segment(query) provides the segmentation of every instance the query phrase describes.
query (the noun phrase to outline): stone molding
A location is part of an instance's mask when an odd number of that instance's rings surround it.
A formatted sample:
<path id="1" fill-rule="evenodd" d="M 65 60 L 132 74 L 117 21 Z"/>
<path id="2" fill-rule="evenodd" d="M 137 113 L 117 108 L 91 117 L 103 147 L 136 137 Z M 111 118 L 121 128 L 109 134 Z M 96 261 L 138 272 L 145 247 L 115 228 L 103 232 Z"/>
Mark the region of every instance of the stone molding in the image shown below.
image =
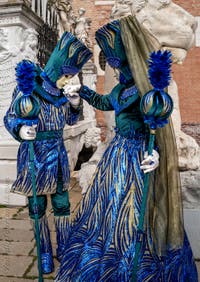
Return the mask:
<path id="1" fill-rule="evenodd" d="M 114 1 L 110 0 L 111 1 L 107 0 L 102 0 L 100 1 L 95 1 L 95 6 L 102 5 L 113 5 L 115 1 L 113 0 Z"/>
<path id="2" fill-rule="evenodd" d="M 0 3 L 0 27 L 3 26 L 3 27 L 17 25 L 21 26 L 25 28 L 29 27 L 30 26 L 36 29 L 43 23 L 42 19 L 33 12 L 30 7 L 26 6 L 23 2 L 24 1 L 20 1 L 17 3 L 7 3 L 7 1 L 4 1 Z"/>

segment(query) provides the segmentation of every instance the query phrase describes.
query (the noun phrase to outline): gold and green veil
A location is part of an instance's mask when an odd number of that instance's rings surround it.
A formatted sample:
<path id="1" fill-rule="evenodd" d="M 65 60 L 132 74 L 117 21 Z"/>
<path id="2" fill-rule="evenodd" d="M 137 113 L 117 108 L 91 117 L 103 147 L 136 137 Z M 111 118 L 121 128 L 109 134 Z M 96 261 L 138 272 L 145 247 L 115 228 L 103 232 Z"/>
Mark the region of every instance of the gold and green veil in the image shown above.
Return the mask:
<path id="1" fill-rule="evenodd" d="M 177 148 L 172 123 L 169 119 L 169 124 L 163 128 L 156 130 L 156 142 L 159 148 L 160 160 L 160 164 L 155 174 L 155 178 L 150 181 L 148 204 L 146 212 L 146 218 L 149 242 L 153 250 L 159 255 L 164 255 L 167 250 L 177 249 L 181 247 L 183 243 L 183 222 L 181 198 L 181 190 L 179 173 L 178 168 Z M 152 87 L 148 79 L 148 64 L 147 60 L 152 51 L 157 50 L 161 47 L 156 39 L 145 29 L 141 25 L 134 16 L 129 16 L 120 19 L 121 35 L 130 68 L 132 72 L 135 82 L 142 96 L 147 92 L 152 89 Z"/>

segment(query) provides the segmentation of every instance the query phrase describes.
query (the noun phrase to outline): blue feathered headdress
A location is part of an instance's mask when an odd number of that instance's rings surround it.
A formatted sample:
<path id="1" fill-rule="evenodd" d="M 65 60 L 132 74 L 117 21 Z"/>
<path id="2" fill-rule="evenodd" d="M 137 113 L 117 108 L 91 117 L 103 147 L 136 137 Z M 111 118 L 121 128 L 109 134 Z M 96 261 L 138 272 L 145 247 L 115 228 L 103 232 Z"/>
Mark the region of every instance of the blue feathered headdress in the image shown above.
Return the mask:
<path id="1" fill-rule="evenodd" d="M 20 62 L 16 65 L 15 71 L 16 69 L 16 75 L 17 87 L 19 91 L 19 95 L 16 98 L 14 104 L 14 108 L 15 114 L 19 117 L 25 117 L 30 119 L 34 119 L 37 118 L 40 111 L 40 105 L 39 101 L 36 96 L 32 94 L 34 89 L 35 84 L 36 70 L 35 65 L 32 61 L 24 60 Z"/>
<path id="2" fill-rule="evenodd" d="M 29 96 L 32 92 L 34 88 L 36 72 L 35 71 L 35 65 L 33 62 L 26 60 L 22 60 L 24 61 L 19 62 L 16 67 L 15 69 L 16 71 L 16 79 L 18 86 L 19 91 L 20 91 L 24 94 L 22 95 Z"/>
<path id="3" fill-rule="evenodd" d="M 162 52 L 161 50 L 160 50 L 156 52 L 152 52 L 150 55 L 150 59 L 148 60 L 149 66 L 149 72 L 148 70 L 149 79 L 154 89 L 158 90 L 162 90 L 168 86 L 170 82 L 171 78 L 171 76 L 170 74 L 172 62 L 171 57 L 172 56 L 171 52 L 167 50 Z"/>

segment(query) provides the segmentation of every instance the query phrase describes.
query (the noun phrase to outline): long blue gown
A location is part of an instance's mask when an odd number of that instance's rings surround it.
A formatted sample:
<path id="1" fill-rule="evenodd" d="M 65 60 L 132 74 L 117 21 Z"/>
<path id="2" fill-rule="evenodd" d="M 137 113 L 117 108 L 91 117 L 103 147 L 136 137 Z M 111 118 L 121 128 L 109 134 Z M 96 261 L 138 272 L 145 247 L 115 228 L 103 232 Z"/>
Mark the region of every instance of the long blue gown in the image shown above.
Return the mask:
<path id="1" fill-rule="evenodd" d="M 80 95 L 92 105 L 98 109 L 103 110 L 114 110 L 116 122 L 116 134 L 104 154 L 98 165 L 88 190 L 83 199 L 76 217 L 71 226 L 68 236 L 68 240 L 62 260 L 55 279 L 58 282 L 126 282 L 131 281 L 136 242 L 139 236 L 137 232 L 137 227 L 141 205 L 141 200 L 143 193 L 143 187 L 144 175 L 140 168 L 140 164 L 143 159 L 145 148 L 146 150 L 147 138 L 146 129 L 141 116 L 139 108 L 140 99 L 136 87 L 118 84 L 109 95 L 99 95 L 84 86 Z M 172 249 L 167 252 L 165 256 L 160 257 L 154 252 L 152 252 L 151 242 L 148 235 L 148 223 L 145 232 L 142 238 L 142 246 L 139 256 L 139 266 L 137 274 L 137 282 L 151 281 L 158 282 L 198 282 L 196 268 L 191 249 L 186 236 L 183 244 L 180 249 Z"/>

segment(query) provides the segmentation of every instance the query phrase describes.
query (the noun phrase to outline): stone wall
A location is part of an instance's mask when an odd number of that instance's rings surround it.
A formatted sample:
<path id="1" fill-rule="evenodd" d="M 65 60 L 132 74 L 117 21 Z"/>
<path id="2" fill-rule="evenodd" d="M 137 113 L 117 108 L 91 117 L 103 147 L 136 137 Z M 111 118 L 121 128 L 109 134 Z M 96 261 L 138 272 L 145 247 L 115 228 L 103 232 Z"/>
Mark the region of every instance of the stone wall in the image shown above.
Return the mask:
<path id="1" fill-rule="evenodd" d="M 200 124 L 196 124 L 192 123 L 193 124 L 187 123 L 183 123 L 182 126 L 182 131 L 191 136 L 196 140 L 199 146 L 200 146 Z"/>

